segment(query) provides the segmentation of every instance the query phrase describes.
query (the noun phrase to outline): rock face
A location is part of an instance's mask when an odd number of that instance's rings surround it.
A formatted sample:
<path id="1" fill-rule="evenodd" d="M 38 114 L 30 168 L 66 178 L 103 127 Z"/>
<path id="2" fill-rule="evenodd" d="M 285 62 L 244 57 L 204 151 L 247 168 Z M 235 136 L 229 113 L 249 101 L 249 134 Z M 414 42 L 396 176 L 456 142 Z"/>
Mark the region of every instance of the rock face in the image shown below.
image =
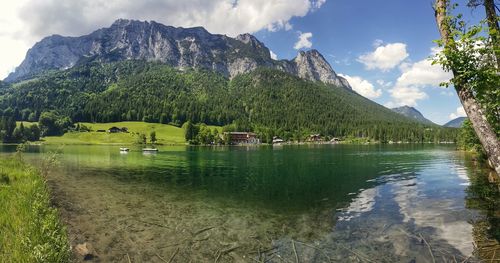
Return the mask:
<path id="1" fill-rule="evenodd" d="M 153 21 L 147 22 L 119 19 L 107 28 L 100 29 L 88 35 L 77 37 L 66 37 L 55 35 L 47 37 L 34 45 L 28 52 L 24 61 L 4 80 L 8 82 L 15 82 L 49 70 L 63 70 L 72 67 L 77 64 L 91 61 L 108 62 L 133 59 L 151 61 L 159 61 L 180 69 L 189 68 L 200 68 L 212 70 L 219 72 L 230 78 L 242 73 L 247 73 L 259 67 L 267 67 L 281 70 L 309 80 L 320 81 L 349 89 L 351 89 L 346 80 L 338 76 L 321 54 L 317 50 L 301 51 L 294 60 L 271 60 L 269 49 L 251 34 L 243 34 L 233 38 L 224 35 L 212 34 L 201 27 L 185 28 L 166 26 Z"/>
<path id="2" fill-rule="evenodd" d="M 418 121 L 425 124 L 434 124 L 433 122 L 425 118 L 419 111 L 412 107 L 404 105 L 406 106 L 404 106 L 399 107 L 390 109 L 393 111 L 403 115 L 407 117 Z"/>
<path id="3" fill-rule="evenodd" d="M 348 90 L 352 90 L 352 88 L 346 79 L 337 75 L 325 58 L 316 49 L 305 51 L 300 51 L 295 59 L 288 60 L 273 61 L 271 67 L 297 76 L 301 78 L 313 81 L 319 81 L 348 89 Z"/>

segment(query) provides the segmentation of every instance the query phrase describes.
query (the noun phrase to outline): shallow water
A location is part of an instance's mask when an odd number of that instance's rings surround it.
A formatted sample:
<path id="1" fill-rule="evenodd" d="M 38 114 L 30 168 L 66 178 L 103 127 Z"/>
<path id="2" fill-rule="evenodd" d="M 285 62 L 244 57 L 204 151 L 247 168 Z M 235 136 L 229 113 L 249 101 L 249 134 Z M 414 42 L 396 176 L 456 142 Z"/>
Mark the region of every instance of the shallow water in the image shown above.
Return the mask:
<path id="1" fill-rule="evenodd" d="M 55 196 L 54 203 L 59 206 L 69 228 L 73 246 L 87 241 L 95 248 L 96 262 L 160 262 L 256 262 L 434 262 L 476 261 L 498 257 L 492 250 L 480 254 L 481 245 L 489 247 L 499 236 L 500 208 L 498 186 L 487 182 L 487 171 L 477 168 L 469 155 L 454 151 L 453 146 L 424 145 L 314 145 L 310 146 L 248 147 L 162 147 L 157 154 L 143 154 L 138 148 L 124 154 L 115 146 L 66 146 L 60 149 L 59 164 L 50 174 L 49 181 Z M 25 154 L 26 159 L 36 164 L 49 152 L 59 150 L 52 146 L 31 146 Z M 0 152 L 6 154 L 15 150 L 14 146 L 0 146 Z"/>

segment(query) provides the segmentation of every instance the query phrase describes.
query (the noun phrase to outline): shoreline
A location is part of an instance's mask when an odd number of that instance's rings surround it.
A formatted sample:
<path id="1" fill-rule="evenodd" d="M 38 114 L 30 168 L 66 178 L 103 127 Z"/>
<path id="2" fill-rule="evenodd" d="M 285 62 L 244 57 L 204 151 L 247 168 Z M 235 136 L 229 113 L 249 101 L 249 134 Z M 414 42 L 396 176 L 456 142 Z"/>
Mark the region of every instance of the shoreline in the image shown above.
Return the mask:
<path id="1" fill-rule="evenodd" d="M 32 166 L 23 161 L 20 153 L 0 160 L 0 206 L 3 210 L 0 214 L 0 256 L 0 262 L 70 262 L 70 247 L 66 225 L 62 221 L 60 210 L 54 207 L 53 200 L 54 195 L 46 181 L 46 171 Z"/>
<path id="2" fill-rule="evenodd" d="M 349 141 L 333 142 L 292 142 L 272 144 L 267 143 L 253 144 L 231 144 L 227 145 L 223 144 L 216 145 L 198 144 L 179 143 L 159 144 L 145 144 L 123 143 L 73 143 L 55 142 L 51 142 L 47 143 L 43 141 L 37 141 L 35 142 L 25 142 L 24 144 L 32 146 L 57 145 L 91 146 L 135 146 L 139 147 L 150 146 L 152 145 L 161 147 L 168 146 L 179 146 L 202 147 L 244 147 L 275 146 L 287 146 L 310 145 L 409 145 L 426 144 L 449 145 L 456 145 L 456 142 L 397 142 L 393 143 L 371 142 L 353 142 Z M 0 143 L 0 145 L 19 145 L 24 143 Z M 470 152 L 465 150 L 460 150 L 463 151 Z"/>

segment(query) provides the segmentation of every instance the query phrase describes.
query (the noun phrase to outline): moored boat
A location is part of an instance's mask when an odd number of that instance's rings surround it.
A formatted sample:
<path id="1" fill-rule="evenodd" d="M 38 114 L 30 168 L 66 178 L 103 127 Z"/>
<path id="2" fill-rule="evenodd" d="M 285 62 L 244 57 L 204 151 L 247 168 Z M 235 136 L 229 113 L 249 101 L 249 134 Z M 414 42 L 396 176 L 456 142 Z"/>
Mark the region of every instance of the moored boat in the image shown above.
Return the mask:
<path id="1" fill-rule="evenodd" d="M 145 152 L 158 152 L 158 149 L 156 148 L 143 148 L 142 151 Z"/>

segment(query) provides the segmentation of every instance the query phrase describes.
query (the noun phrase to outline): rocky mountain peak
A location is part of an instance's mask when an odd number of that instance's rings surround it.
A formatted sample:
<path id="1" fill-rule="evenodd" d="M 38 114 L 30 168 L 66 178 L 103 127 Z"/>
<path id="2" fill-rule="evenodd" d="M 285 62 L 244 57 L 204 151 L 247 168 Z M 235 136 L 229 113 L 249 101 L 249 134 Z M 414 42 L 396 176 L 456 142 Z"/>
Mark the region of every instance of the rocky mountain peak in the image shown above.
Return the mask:
<path id="1" fill-rule="evenodd" d="M 116 20 L 112 23 L 111 27 L 124 27 L 132 23 L 134 20 L 124 19 L 120 18 Z M 136 20 L 135 20 L 136 22 L 141 22 Z"/>
<path id="2" fill-rule="evenodd" d="M 298 56 L 299 57 L 303 57 L 301 56 L 308 57 L 319 57 L 323 59 L 324 59 L 323 57 L 318 50 L 314 49 L 304 51 L 304 50 L 299 51 Z"/>
<path id="3" fill-rule="evenodd" d="M 185 28 L 168 26 L 152 21 L 144 21 L 124 19 L 118 19 L 110 27 L 97 30 L 90 34 L 78 37 L 65 37 L 56 35 L 45 38 L 33 46 L 28 52 L 24 61 L 4 80 L 8 82 L 14 82 L 26 79 L 49 70 L 64 70 L 80 63 L 86 63 L 90 61 L 105 62 L 134 59 L 150 61 L 158 61 L 179 68 L 202 68 L 216 71 L 230 78 L 243 73 L 247 73 L 259 67 L 265 67 L 278 69 L 305 79 L 322 82 L 350 89 L 349 85 L 346 80 L 337 75 L 322 55 L 316 50 L 300 51 L 295 59 L 275 61 L 271 59 L 269 49 L 252 34 L 241 34 L 235 38 L 210 33 L 202 27 Z"/>
<path id="4" fill-rule="evenodd" d="M 306 51 L 300 51 L 294 61 L 297 67 L 297 73 L 300 77 L 311 80 L 319 80 L 325 83 L 331 84 L 351 89 L 351 88 L 347 81 L 343 78 L 337 75 L 330 65 L 318 50 L 313 49 Z"/>
<path id="5" fill-rule="evenodd" d="M 423 116 L 423 114 L 413 107 L 406 105 L 394 108 L 391 109 L 391 110 L 407 117 L 418 121 L 422 123 L 429 124 L 434 124 L 433 122 L 427 119 Z"/>
<path id="6" fill-rule="evenodd" d="M 253 45 L 262 45 L 262 43 L 254 36 L 250 34 L 246 33 L 245 34 L 241 34 L 237 36 L 236 35 L 236 39 L 244 43 L 245 44 L 249 44 L 249 43 Z"/>

